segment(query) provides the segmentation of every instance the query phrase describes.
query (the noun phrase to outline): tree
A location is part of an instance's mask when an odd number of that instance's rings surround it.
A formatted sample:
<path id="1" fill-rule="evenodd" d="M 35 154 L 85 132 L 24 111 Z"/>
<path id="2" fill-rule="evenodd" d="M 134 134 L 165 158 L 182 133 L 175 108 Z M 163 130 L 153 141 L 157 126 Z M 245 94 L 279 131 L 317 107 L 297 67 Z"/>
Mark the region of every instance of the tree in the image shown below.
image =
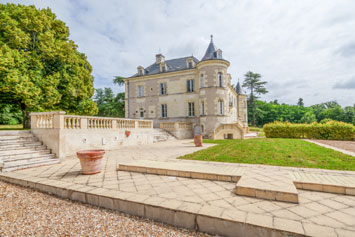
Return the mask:
<path id="1" fill-rule="evenodd" d="M 309 123 L 316 122 L 317 120 L 313 112 L 311 111 L 307 111 L 301 119 L 300 122 L 303 123 Z"/>
<path id="2" fill-rule="evenodd" d="M 99 116 L 110 117 L 124 117 L 125 115 L 124 109 L 125 103 L 125 93 L 118 93 L 115 97 L 111 88 L 105 88 L 103 89 L 99 88 L 101 89 L 96 89 L 96 92 L 94 98 L 98 106 L 99 111 L 98 114 Z"/>
<path id="3" fill-rule="evenodd" d="M 113 80 L 114 84 L 118 84 L 116 85 L 120 86 L 124 85 L 124 80 L 122 80 L 126 78 L 120 76 L 116 76 Z"/>
<path id="4" fill-rule="evenodd" d="M 303 107 L 304 105 L 303 99 L 301 98 L 299 98 L 297 105 Z"/>
<path id="5" fill-rule="evenodd" d="M 255 100 L 260 97 L 257 96 L 263 94 L 269 93 L 268 92 L 265 87 L 266 81 L 261 81 L 261 75 L 250 71 L 249 71 L 245 74 L 245 78 L 242 86 L 245 87 L 250 90 L 250 93 L 248 99 L 248 107 L 251 116 L 250 120 L 252 125 L 255 126 L 256 118 L 256 107 Z"/>
<path id="6" fill-rule="evenodd" d="M 38 10 L 33 6 L 29 6 L 10 4 L 0 4 L 0 99 L 0 103 L 4 103 L 17 105 L 22 109 L 24 127 L 29 128 L 29 119 L 28 115 L 30 111 L 63 110 L 69 113 L 83 114 L 92 115 L 97 113 L 96 103 L 91 100 L 94 92 L 93 83 L 92 68 L 86 57 L 83 53 L 78 52 L 77 47 L 73 41 L 69 39 L 69 30 L 65 23 L 57 19 L 55 15 L 49 8 Z"/>

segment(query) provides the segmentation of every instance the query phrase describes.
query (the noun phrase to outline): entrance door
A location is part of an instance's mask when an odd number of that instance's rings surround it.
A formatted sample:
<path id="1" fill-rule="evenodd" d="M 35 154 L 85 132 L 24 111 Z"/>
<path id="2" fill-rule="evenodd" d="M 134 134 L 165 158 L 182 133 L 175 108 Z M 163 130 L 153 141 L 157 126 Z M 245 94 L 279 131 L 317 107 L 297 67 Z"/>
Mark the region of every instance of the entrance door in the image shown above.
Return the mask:
<path id="1" fill-rule="evenodd" d="M 140 119 L 143 119 L 144 117 L 144 112 L 143 108 L 140 108 L 139 115 Z"/>

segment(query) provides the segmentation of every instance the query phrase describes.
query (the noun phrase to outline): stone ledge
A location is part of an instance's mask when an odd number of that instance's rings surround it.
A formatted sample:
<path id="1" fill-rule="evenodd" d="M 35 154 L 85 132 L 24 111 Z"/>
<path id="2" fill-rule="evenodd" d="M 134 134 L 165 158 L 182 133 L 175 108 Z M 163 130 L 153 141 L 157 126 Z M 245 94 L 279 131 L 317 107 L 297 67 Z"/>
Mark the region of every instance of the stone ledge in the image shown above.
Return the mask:
<path id="1" fill-rule="evenodd" d="M 189 178 L 202 179 L 215 181 L 234 182 L 238 182 L 244 170 L 244 169 L 239 167 L 215 166 L 213 167 L 205 165 L 193 164 L 182 163 L 174 162 L 161 162 L 140 160 L 139 162 L 132 162 L 122 163 L 118 165 L 117 170 L 121 171 L 136 172 L 150 174 L 163 175 L 180 177 Z"/>
<path id="2" fill-rule="evenodd" d="M 213 207 L 204 206 L 203 210 L 193 204 L 190 208 L 186 203 L 176 208 L 169 208 L 158 201 L 159 198 L 150 197 L 146 195 L 117 191 L 101 188 L 88 189 L 88 186 L 44 179 L 37 178 L 26 175 L 13 173 L 0 174 L 0 180 L 26 187 L 31 187 L 45 193 L 55 195 L 59 197 L 93 205 L 108 209 L 116 210 L 125 213 L 150 219 L 156 221 L 187 229 L 195 229 L 199 231 L 226 236 L 304 236 L 304 230 L 288 230 L 285 226 L 281 229 L 270 226 L 258 225 L 252 220 L 249 222 L 239 218 L 233 218 L 233 213 L 229 214 L 225 219 L 223 213 L 216 216 Z"/>

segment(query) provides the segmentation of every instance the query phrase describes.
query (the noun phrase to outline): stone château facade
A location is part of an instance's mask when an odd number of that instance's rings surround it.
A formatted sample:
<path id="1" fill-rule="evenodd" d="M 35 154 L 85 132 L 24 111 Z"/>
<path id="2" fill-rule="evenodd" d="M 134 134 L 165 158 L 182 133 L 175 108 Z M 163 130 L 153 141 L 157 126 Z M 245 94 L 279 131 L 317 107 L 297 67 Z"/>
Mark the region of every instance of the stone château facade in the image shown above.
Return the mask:
<path id="1" fill-rule="evenodd" d="M 241 87 L 239 81 L 235 89 L 231 84 L 231 76 L 228 72 L 229 62 L 222 57 L 222 50 L 216 48 L 211 35 L 211 40 L 204 56 L 200 61 L 196 58 L 192 56 L 168 60 L 161 54 L 157 54 L 155 63 L 145 68 L 139 65 L 137 73 L 131 77 L 125 79 L 126 118 L 134 118 L 151 119 L 154 123 L 154 127 L 159 127 L 162 123 L 169 122 L 183 122 L 192 124 L 191 129 L 196 125 L 201 125 L 201 131 L 204 136 L 217 139 L 230 138 L 242 138 L 248 127 L 247 116 L 247 96 Z"/>

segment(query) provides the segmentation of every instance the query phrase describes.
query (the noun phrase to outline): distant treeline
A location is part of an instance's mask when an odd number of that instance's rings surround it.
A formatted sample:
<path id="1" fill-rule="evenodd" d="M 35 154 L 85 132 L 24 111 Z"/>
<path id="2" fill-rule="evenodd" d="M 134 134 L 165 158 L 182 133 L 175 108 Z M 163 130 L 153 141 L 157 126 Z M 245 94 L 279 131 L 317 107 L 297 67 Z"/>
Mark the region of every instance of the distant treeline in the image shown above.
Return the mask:
<path id="1" fill-rule="evenodd" d="M 333 101 L 328 102 L 314 105 L 307 107 L 303 105 L 303 101 L 304 100 L 300 99 L 297 105 L 279 104 L 277 100 L 270 102 L 265 102 L 258 100 L 256 102 L 256 110 L 255 108 L 256 118 L 255 125 L 260 127 L 267 123 L 278 121 L 288 121 L 292 123 L 304 123 L 321 122 L 325 122 L 329 120 L 333 120 L 342 121 L 347 123 L 351 123 L 355 125 L 355 104 L 352 106 L 341 107 L 337 102 Z M 251 121 L 251 116 L 249 112 L 249 121 Z"/>

